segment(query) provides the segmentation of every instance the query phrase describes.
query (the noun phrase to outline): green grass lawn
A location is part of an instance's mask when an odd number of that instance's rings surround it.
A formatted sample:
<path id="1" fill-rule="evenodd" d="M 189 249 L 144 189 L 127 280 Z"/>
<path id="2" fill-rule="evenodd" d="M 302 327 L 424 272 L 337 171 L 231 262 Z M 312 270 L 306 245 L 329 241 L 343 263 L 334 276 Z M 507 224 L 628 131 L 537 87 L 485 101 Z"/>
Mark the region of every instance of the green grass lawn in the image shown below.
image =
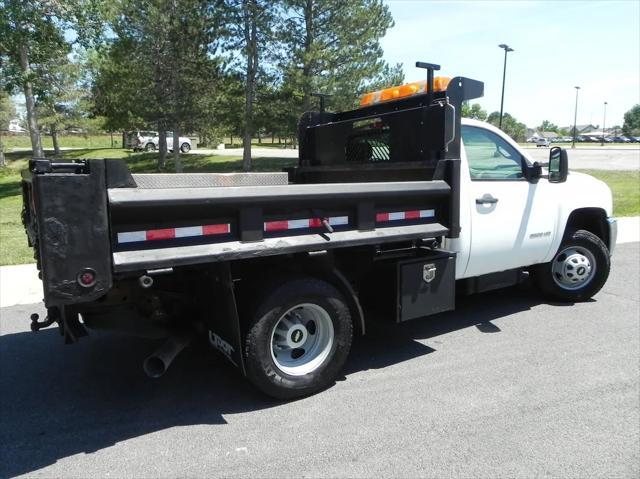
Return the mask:
<path id="1" fill-rule="evenodd" d="M 17 264 L 33 262 L 32 252 L 28 247 L 20 216 L 22 205 L 20 186 L 20 170 L 27 168 L 28 152 L 7 153 L 7 167 L 0 169 L 0 265 Z M 583 170 L 584 172 L 604 181 L 611 187 L 614 197 L 614 216 L 633 216 L 640 215 L 640 172 Z M 125 158 L 131 171 L 137 173 L 156 172 L 157 153 L 136 153 L 120 149 L 86 149 L 64 151 L 62 156 L 66 159 L 99 158 Z M 183 155 L 184 172 L 227 172 L 240 171 L 242 162 L 240 156 L 223 156 Z M 255 158 L 254 163 L 254 171 L 280 171 L 285 167 L 295 165 L 295 158 Z M 167 165 L 167 171 L 173 171 L 173 164 L 170 160 Z"/>
<path id="2" fill-rule="evenodd" d="M 74 134 L 75 135 L 58 135 L 59 146 L 65 148 L 111 148 L 111 138 L 109 134 L 83 136 Z M 30 136 L 26 135 L 17 135 L 3 136 L 2 141 L 5 146 L 6 151 L 11 151 L 15 148 L 26 148 L 31 149 Z M 52 138 L 47 135 L 42 135 L 41 139 L 44 149 L 53 149 Z M 113 138 L 116 149 L 121 146 L 122 137 L 120 133 L 114 133 Z"/>
<path id="3" fill-rule="evenodd" d="M 590 170 L 576 170 L 595 177 L 605 182 L 611 189 L 613 194 L 614 216 L 622 217 L 627 216 L 636 216 L 640 215 L 640 171 L 612 171 Z"/>
<path id="4" fill-rule="evenodd" d="M 71 134 L 67 135 L 59 135 L 59 144 L 61 148 L 99 148 L 104 149 L 111 148 L 111 136 L 108 134 L 92 135 Z M 30 137 L 26 134 L 12 135 L 3 134 L 2 141 L 5 147 L 6 151 L 12 151 L 16 148 L 21 149 L 31 149 Z M 285 143 L 283 138 L 278 142 L 278 138 L 274 138 L 272 143 L 271 135 L 260 139 L 254 138 L 251 144 L 257 147 L 274 148 L 285 148 Z M 230 136 L 222 140 L 225 144 L 226 148 L 242 148 L 242 137 L 234 136 L 232 145 Z M 114 148 L 118 149 L 121 147 L 122 137 L 121 131 L 113 134 Z M 48 149 L 53 149 L 51 136 L 46 135 L 42 135 L 43 148 Z M 196 137 L 190 136 L 195 149 L 198 141 Z M 290 149 L 291 143 L 289 138 L 286 146 Z M 211 145 L 207 148 L 215 148 L 216 145 Z"/>

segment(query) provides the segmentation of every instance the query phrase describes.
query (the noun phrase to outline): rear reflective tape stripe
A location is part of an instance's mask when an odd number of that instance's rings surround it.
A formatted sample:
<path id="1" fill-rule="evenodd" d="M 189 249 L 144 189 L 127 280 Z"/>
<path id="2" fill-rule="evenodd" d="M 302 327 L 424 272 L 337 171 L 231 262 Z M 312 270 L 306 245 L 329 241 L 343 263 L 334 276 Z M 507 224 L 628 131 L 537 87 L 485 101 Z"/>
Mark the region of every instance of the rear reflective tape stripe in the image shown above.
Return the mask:
<path id="1" fill-rule="evenodd" d="M 338 226 L 347 225 L 349 224 L 348 220 L 348 216 L 341 216 L 337 217 L 333 217 L 329 218 L 329 224 L 333 226 Z"/>
<path id="2" fill-rule="evenodd" d="M 410 220 L 422 218 L 429 218 L 435 216 L 435 210 L 432 209 L 428 210 L 415 210 L 398 212 L 376 213 L 376 222 L 382 222 L 404 220 Z"/>
<path id="3" fill-rule="evenodd" d="M 264 230 L 268 232 L 275 231 L 283 231 L 288 229 L 288 221 L 284 220 L 285 221 L 275 221 L 265 222 L 264 225 Z"/>
<path id="4" fill-rule="evenodd" d="M 120 244 L 125 243 L 160 240 L 213 235 L 230 233 L 230 224 L 214 224 L 210 225 L 184 227 L 128 232 L 121 232 L 117 234 L 117 242 Z"/>
<path id="5" fill-rule="evenodd" d="M 284 220 L 269 221 L 264 223 L 264 231 L 267 232 L 282 231 L 309 228 L 318 228 L 323 227 L 322 220 L 321 218 L 308 218 L 304 219 Z M 349 225 L 348 216 L 339 216 L 337 217 L 331 217 L 327 218 L 330 225 L 335 226 Z"/>
<path id="6" fill-rule="evenodd" d="M 293 229 L 308 228 L 310 224 L 310 220 L 308 219 L 299 219 L 297 220 L 289 220 L 288 223 L 288 229 Z"/>
<path id="7" fill-rule="evenodd" d="M 175 228 L 175 237 L 182 237 L 199 236 L 203 234 L 203 226 L 194 226 L 192 227 L 187 227 Z"/>
<path id="8" fill-rule="evenodd" d="M 128 232 L 118 233 L 118 243 L 124 243 L 144 241 L 146 240 L 146 231 L 135 231 L 133 232 Z"/>
<path id="9" fill-rule="evenodd" d="M 146 239 L 150 241 L 154 240 L 169 239 L 175 238 L 175 229 L 171 228 L 172 229 L 166 229 L 150 230 L 146 231 Z"/>
<path id="10" fill-rule="evenodd" d="M 206 235 L 225 234 L 230 233 L 230 224 L 215 224 L 213 225 L 203 225 L 203 234 Z"/>

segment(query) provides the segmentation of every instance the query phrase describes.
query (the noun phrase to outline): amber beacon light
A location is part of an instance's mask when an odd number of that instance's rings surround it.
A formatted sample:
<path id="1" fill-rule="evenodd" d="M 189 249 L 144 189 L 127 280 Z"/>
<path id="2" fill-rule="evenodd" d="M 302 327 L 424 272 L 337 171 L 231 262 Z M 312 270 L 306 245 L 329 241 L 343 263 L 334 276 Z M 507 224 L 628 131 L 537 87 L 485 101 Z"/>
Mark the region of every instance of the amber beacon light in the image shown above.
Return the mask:
<path id="1" fill-rule="evenodd" d="M 376 91 L 367 93 L 360 99 L 360 106 L 362 107 L 397 99 L 403 98 L 417 94 L 428 92 L 428 84 L 427 80 L 422 80 L 413 82 Z M 445 91 L 450 81 L 449 77 L 434 77 L 434 91 L 437 92 Z"/>

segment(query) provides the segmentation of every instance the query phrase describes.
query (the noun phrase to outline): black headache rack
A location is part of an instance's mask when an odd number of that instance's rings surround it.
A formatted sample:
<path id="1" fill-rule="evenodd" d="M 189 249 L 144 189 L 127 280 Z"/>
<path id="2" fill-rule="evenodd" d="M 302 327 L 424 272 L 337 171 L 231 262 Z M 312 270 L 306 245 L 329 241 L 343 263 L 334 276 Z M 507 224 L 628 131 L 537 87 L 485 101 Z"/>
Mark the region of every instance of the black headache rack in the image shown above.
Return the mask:
<path id="1" fill-rule="evenodd" d="M 448 237 L 457 238 L 460 232 L 459 221 L 460 192 L 458 187 L 460 179 L 461 110 L 463 102 L 483 96 L 484 87 L 482 82 L 463 77 L 455 77 L 450 80 L 445 91 L 433 92 L 433 70 L 440 70 L 438 65 L 419 63 L 415 65 L 428 70 L 428 87 L 426 92 L 349 111 L 334 113 L 324 112 L 306 112 L 299 122 L 299 165 L 289 170 L 290 178 L 297 183 L 413 181 L 445 181 L 452 189 L 445 220 L 448 227 Z"/>
<path id="2" fill-rule="evenodd" d="M 291 172 L 297 182 L 313 182 L 323 172 L 329 171 L 333 177 L 348 180 L 357 175 L 358 181 L 365 181 L 371 177 L 373 171 L 381 171 L 380 177 L 398 179 L 416 179 L 414 175 L 424 170 L 421 180 L 442 160 L 455 160 L 460 158 L 460 131 L 462 102 L 483 96 L 484 83 L 464 77 L 452 77 L 445 91 L 433 92 L 432 69 L 439 69 L 438 65 L 428 65 L 431 87 L 426 92 L 349 111 L 335 113 L 323 112 L 307 112 L 301 118 L 299 125 L 299 166 Z"/>

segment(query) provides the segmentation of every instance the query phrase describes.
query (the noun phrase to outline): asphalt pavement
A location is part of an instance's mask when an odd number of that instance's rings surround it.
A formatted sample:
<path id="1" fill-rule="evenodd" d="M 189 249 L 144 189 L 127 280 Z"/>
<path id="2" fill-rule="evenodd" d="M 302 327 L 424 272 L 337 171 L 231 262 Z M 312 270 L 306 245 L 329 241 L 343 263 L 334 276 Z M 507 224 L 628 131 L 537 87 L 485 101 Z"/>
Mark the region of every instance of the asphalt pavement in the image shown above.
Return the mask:
<path id="1" fill-rule="evenodd" d="M 545 303 L 527 284 L 504 291 L 458 299 L 458 311 L 402 324 L 374 323 L 366 337 L 357 340 L 343 376 L 333 387 L 315 396 L 287 403 L 265 399 L 214 353 L 201 344 L 185 351 L 163 378 L 154 381 L 143 376 L 141 361 L 153 349 L 154 342 L 111 334 L 94 334 L 75 345 L 64 345 L 55 328 L 29 333 L 29 313 L 43 310 L 39 304 L 13 306 L 0 310 L 0 476 L 54 477 L 456 477 L 638 477 L 640 473 L 640 329 L 640 242 L 618 245 L 610 278 L 604 289 L 590 302 L 572 305 Z"/>

